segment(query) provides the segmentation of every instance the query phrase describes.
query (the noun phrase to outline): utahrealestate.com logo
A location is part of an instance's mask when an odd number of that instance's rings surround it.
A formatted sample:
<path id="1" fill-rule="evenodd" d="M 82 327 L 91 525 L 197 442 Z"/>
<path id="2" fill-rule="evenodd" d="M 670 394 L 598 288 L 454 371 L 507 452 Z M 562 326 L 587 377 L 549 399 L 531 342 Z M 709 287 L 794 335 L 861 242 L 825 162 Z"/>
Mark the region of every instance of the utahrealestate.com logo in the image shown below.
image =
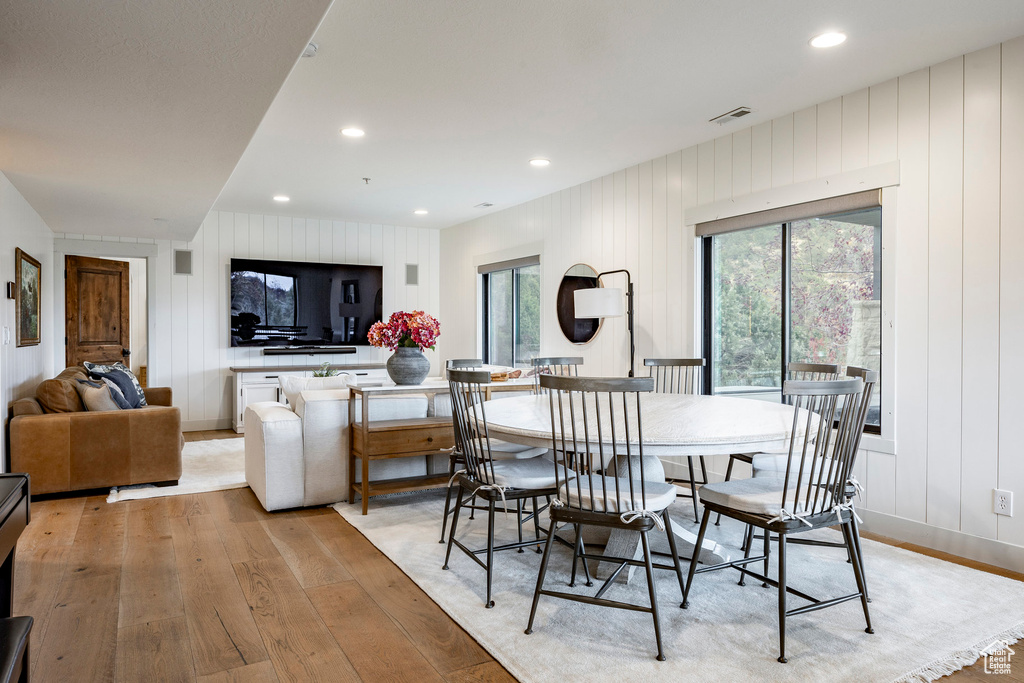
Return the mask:
<path id="1" fill-rule="evenodd" d="M 984 662 L 984 674 L 1011 674 L 1011 660 L 1015 652 L 1010 647 L 1008 642 L 1001 640 L 996 640 L 983 650 Z"/>

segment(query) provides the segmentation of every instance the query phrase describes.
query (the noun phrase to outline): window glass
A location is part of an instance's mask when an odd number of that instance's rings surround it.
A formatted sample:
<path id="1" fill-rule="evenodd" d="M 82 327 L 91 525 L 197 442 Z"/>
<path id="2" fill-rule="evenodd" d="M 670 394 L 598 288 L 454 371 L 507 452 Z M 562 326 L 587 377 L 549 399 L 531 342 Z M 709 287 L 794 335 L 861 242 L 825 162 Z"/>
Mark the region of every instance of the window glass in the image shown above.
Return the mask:
<path id="1" fill-rule="evenodd" d="M 490 364 L 524 368 L 529 367 L 532 358 L 540 354 L 540 266 L 535 264 L 489 272 L 484 275 L 485 297 L 485 361 Z"/>

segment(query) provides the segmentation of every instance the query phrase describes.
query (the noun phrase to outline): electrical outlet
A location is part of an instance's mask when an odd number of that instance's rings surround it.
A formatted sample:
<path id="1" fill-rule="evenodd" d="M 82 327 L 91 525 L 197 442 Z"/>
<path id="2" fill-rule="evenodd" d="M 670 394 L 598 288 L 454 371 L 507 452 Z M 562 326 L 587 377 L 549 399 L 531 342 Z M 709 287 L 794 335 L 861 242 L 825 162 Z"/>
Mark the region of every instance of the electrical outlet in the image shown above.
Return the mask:
<path id="1" fill-rule="evenodd" d="M 993 512 L 996 514 L 1011 517 L 1013 516 L 1013 494 L 1011 491 L 995 489 L 993 491 Z"/>

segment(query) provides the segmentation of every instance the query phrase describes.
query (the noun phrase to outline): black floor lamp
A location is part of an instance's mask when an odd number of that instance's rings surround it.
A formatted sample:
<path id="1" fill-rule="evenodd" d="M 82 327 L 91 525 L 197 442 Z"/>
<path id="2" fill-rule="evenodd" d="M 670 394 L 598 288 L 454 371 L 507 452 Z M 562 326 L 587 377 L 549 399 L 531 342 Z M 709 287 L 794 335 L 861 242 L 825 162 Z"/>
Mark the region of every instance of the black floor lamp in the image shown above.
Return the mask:
<path id="1" fill-rule="evenodd" d="M 620 273 L 624 273 L 627 279 L 626 302 L 626 307 L 623 311 L 622 289 L 598 287 L 586 289 L 579 289 L 574 292 L 574 312 L 576 318 L 603 318 L 627 316 L 627 323 L 630 340 L 630 360 L 628 376 L 634 377 L 635 349 L 633 287 L 629 271 L 624 268 L 600 273 L 596 276 L 599 283 L 601 276 Z"/>

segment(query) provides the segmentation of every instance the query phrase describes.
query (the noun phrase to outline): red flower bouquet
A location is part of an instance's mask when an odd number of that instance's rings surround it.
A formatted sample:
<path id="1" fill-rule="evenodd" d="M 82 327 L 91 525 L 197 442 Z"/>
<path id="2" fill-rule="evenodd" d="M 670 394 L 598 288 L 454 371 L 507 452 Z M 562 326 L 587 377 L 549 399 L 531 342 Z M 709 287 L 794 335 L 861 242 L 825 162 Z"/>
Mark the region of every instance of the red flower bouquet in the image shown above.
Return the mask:
<path id="1" fill-rule="evenodd" d="M 387 322 L 380 321 L 371 326 L 368 335 L 368 340 L 372 346 L 394 350 L 400 347 L 414 348 L 418 347 L 421 351 L 427 349 L 433 350 L 437 338 L 440 334 L 440 326 L 438 321 L 433 317 L 421 311 L 404 312 L 400 311 L 392 314 Z"/>

